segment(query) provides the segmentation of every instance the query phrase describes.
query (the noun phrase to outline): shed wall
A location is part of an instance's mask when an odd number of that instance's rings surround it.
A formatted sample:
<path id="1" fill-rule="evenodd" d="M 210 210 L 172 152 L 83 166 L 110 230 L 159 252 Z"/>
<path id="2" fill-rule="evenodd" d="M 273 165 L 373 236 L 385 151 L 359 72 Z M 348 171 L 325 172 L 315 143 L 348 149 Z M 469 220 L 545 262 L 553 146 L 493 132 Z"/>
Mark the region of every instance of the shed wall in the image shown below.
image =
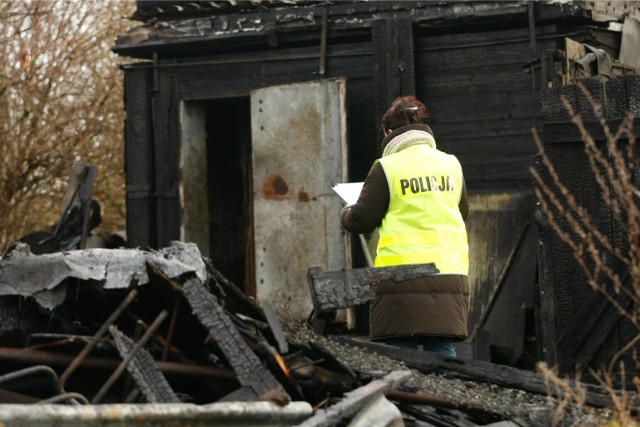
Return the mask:
<path id="1" fill-rule="evenodd" d="M 528 169 L 529 157 L 535 152 L 530 131 L 539 114 L 537 94 L 539 70 L 532 58 L 539 58 L 545 49 L 555 49 L 568 29 L 552 25 L 536 28 L 535 52 L 531 51 L 533 33 L 525 16 L 503 24 L 480 25 L 472 20 L 459 22 L 445 29 L 418 27 L 412 20 L 383 15 L 379 19 L 390 19 L 388 25 L 375 22 L 368 38 L 360 28 L 356 39 L 329 39 L 324 59 L 321 46 L 309 45 L 309 34 L 305 34 L 296 48 L 296 32 L 284 33 L 281 39 L 290 42 L 267 47 L 257 44 L 218 52 L 199 49 L 159 59 L 156 66 L 135 66 L 126 71 L 132 77 L 146 67 L 151 86 L 160 88 L 156 94 L 151 92 L 145 108 L 135 104 L 133 98 L 127 105 L 135 120 L 142 120 L 142 110 L 147 108 L 155 119 L 151 127 L 156 134 L 151 151 L 155 169 L 150 172 L 149 182 L 154 182 L 157 190 L 148 213 L 153 228 L 148 235 L 140 234 L 130 242 L 135 245 L 153 244 L 162 246 L 179 237 L 180 208 L 177 190 L 180 172 L 174 159 L 175 149 L 170 146 L 176 140 L 177 106 L 184 100 L 206 100 L 248 96 L 252 90 L 273 85 L 339 77 L 347 80 L 346 88 L 350 181 L 363 181 L 379 152 L 379 133 L 377 119 L 393 96 L 406 94 L 393 91 L 415 86 L 415 94 L 425 101 L 431 113 L 430 124 L 433 128 L 440 148 L 459 157 L 464 168 L 468 188 L 478 206 L 487 206 L 496 195 L 508 195 L 509 201 L 496 207 L 495 218 L 489 218 L 486 211 L 470 229 L 471 246 L 483 251 L 471 255 L 483 268 L 476 269 L 473 278 L 472 318 L 477 320 L 506 262 L 511 248 L 503 246 L 514 241 L 534 211 L 526 202 L 531 193 Z M 401 46 L 408 33 L 412 36 L 410 52 L 403 50 L 396 55 L 387 55 L 380 43 L 392 48 Z M 411 66 L 414 70 L 401 76 L 391 68 L 382 73 L 380 68 L 388 59 L 395 67 Z M 354 244 L 354 267 L 366 265 L 358 244 Z"/>
<path id="2" fill-rule="evenodd" d="M 616 354 L 636 337 L 638 331 L 610 302 L 603 293 L 594 291 L 587 281 L 587 276 L 577 260 L 574 251 L 554 230 L 541 207 L 539 220 L 540 240 L 540 328 L 539 335 L 545 360 L 558 367 L 561 374 L 573 374 L 577 368 L 582 370 L 589 368 L 596 370 L 607 367 Z M 577 203 L 589 217 L 591 234 L 600 233 L 625 258 L 630 256 L 629 233 L 633 231 L 624 218 L 615 214 L 610 203 L 606 202 L 593 170 L 590 156 L 586 153 L 582 135 L 574 124 L 566 120 L 567 112 L 555 107 L 561 104 L 559 98 L 562 94 L 586 124 L 586 130 L 603 152 L 607 152 L 605 134 L 587 97 L 576 83 L 565 87 L 548 89 L 543 92 L 545 103 L 545 128 L 544 141 L 545 151 L 556 175 Z M 598 78 L 583 79 L 579 82 L 590 94 L 609 120 L 608 125 L 615 134 L 623 115 L 628 111 L 638 118 L 640 111 L 633 102 L 640 90 L 640 76 L 615 77 L 606 82 Z M 627 266 L 602 246 L 601 251 L 605 266 L 620 275 L 622 284 L 634 292 Z M 596 283 L 603 286 L 621 308 L 631 313 L 633 306 L 630 298 L 626 297 L 624 292 L 613 292 L 610 281 L 605 274 L 597 274 Z M 571 236 L 578 246 L 587 246 L 573 231 L 573 227 L 556 207 L 551 212 L 560 228 Z M 536 158 L 535 166 L 551 189 L 560 194 L 541 158 Z M 627 373 L 636 371 L 633 355 L 634 350 L 620 353 L 618 361 L 625 361 Z M 629 171 L 633 179 L 633 186 L 637 189 L 640 167 L 637 150 Z M 629 140 L 623 136 L 617 145 L 625 151 Z M 617 165 L 610 163 L 606 166 L 600 165 L 597 170 L 618 169 Z M 581 257 L 589 268 L 593 268 L 593 261 L 586 255 Z M 637 138 L 640 128 L 637 123 L 633 129 Z M 611 157 L 606 155 L 605 162 L 612 162 Z M 541 191 L 546 192 L 544 187 L 540 186 Z"/>

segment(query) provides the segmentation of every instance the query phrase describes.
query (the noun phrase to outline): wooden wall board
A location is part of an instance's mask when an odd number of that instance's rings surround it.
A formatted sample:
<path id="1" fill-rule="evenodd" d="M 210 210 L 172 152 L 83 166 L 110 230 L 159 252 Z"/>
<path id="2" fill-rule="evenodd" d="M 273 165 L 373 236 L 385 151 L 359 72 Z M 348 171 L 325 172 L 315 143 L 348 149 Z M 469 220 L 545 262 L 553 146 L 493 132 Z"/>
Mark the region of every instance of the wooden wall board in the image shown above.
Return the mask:
<path id="1" fill-rule="evenodd" d="M 156 111 L 154 122 L 154 167 L 156 187 L 156 228 L 157 244 L 161 247 L 169 246 L 171 242 L 180 238 L 180 222 L 179 179 L 179 146 L 176 142 L 179 138 L 178 130 L 179 122 L 175 90 L 175 71 L 170 69 L 160 69 L 158 73 L 158 87 L 163 89 L 157 92 Z"/>
<path id="2" fill-rule="evenodd" d="M 497 191 L 511 188 L 529 182 L 528 166 L 535 149 L 531 132 L 538 114 L 537 94 L 533 92 L 530 74 L 525 74 L 526 67 L 530 60 L 529 31 L 526 27 L 518 29 L 498 29 L 491 31 L 460 33 L 428 37 L 422 35 L 416 38 L 416 68 L 418 97 L 424 99 L 431 112 L 430 122 L 435 132 L 439 147 L 458 156 L 462 164 L 470 190 L 488 186 Z M 538 41 L 538 51 L 543 51 L 546 47 L 555 46 L 555 40 L 544 38 Z M 544 36 L 558 30 L 555 26 L 547 26 L 539 29 L 539 35 Z"/>
<path id="3" fill-rule="evenodd" d="M 540 224 L 541 242 L 549 256 L 541 257 L 541 269 L 546 272 L 540 286 L 550 294 L 545 304 L 540 305 L 540 317 L 541 339 L 548 348 L 553 346 L 549 339 L 554 335 L 558 345 L 549 354 L 562 373 L 574 373 L 577 365 L 597 369 L 608 365 L 617 352 L 637 334 L 601 294 L 594 292 L 586 280 L 586 276 L 575 259 L 572 250 L 552 231 L 545 218 Z M 572 122 L 552 122 L 545 123 L 544 134 L 545 151 L 553 164 L 560 179 L 579 204 L 588 212 L 594 227 L 604 234 L 623 254 L 628 252 L 628 240 L 624 225 L 618 223 L 611 209 L 611 204 L 602 198 L 602 190 L 598 185 L 579 133 Z M 618 77 L 607 82 L 594 78 L 580 80 L 602 107 L 612 106 L 612 120 L 608 122 L 609 128 L 616 129 L 620 122 L 621 106 L 629 105 L 627 97 L 635 81 L 625 77 Z M 544 102 L 557 103 L 562 92 L 577 110 L 587 121 L 586 125 L 595 141 L 606 140 L 601 124 L 592 122 L 595 118 L 592 107 L 579 86 L 575 84 L 561 89 L 544 89 L 543 96 Z M 545 109 L 546 119 L 560 120 L 568 114 L 555 106 Z M 608 265 L 624 275 L 624 266 L 619 264 L 611 257 Z M 554 214 L 564 230 L 571 230 L 569 224 L 554 210 Z M 621 305 L 628 307 L 627 300 L 621 299 Z M 629 353 L 621 359 L 631 361 Z M 604 143 L 600 142 L 599 147 L 606 152 Z M 555 317 L 546 320 L 545 313 Z M 630 362 L 628 369 L 635 370 Z M 598 170 L 602 173 L 604 168 L 600 166 Z"/>
<path id="4" fill-rule="evenodd" d="M 378 123 L 391 103 L 396 97 L 414 95 L 416 90 L 416 81 L 414 60 L 414 42 L 412 21 L 410 17 L 394 18 L 374 20 L 371 27 L 374 57 L 372 73 L 374 82 L 374 98 L 376 109 L 375 116 Z M 377 129 L 376 134 L 379 138 L 383 137 L 382 129 Z"/>
<path id="5" fill-rule="evenodd" d="M 150 93 L 151 85 L 151 73 L 149 69 L 138 68 L 125 72 L 125 83 L 127 118 L 125 125 L 125 158 L 127 221 L 127 237 L 129 241 L 141 246 L 156 246 L 155 223 L 155 211 L 154 198 L 155 188 L 153 156 L 153 133 L 152 124 L 150 119 L 152 110 Z"/>

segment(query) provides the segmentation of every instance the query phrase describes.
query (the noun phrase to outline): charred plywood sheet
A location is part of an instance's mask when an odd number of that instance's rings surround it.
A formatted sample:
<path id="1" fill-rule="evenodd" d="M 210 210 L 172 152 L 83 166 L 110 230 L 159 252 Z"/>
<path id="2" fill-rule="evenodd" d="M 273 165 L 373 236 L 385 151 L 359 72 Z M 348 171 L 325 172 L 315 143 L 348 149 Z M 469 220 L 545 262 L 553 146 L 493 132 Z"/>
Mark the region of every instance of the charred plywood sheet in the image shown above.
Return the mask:
<path id="1" fill-rule="evenodd" d="M 306 282 L 309 265 L 318 265 L 330 270 L 339 270 L 348 266 L 346 238 L 342 232 L 339 219 L 341 201 L 330 189 L 334 185 L 347 179 L 345 98 L 346 82 L 340 79 L 270 87 L 254 91 L 251 95 L 255 260 L 257 297 L 259 301 L 270 301 L 277 310 L 292 318 L 305 319 L 313 308 Z"/>

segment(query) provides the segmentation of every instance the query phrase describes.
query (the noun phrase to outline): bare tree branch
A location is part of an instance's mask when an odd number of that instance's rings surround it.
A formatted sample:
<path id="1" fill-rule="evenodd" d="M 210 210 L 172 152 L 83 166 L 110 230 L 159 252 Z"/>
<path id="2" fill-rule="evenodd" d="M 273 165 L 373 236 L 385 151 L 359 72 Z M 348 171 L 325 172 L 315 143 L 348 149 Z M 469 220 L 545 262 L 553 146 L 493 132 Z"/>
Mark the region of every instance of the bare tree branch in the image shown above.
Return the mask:
<path id="1" fill-rule="evenodd" d="M 58 220 L 67 177 L 74 162 L 80 158 L 100 167 L 93 196 L 102 204 L 103 229 L 113 231 L 124 228 L 124 210 L 123 129 L 124 125 L 123 80 L 119 66 L 123 59 L 115 56 L 110 49 L 117 36 L 125 32 L 130 22 L 122 17 L 133 13 L 135 0 L 74 2 L 59 0 L 25 0 L 20 2 L 0 0 L 0 32 L 5 38 L 0 47 L 3 60 L 0 76 L 0 216 L 0 249 L 26 233 L 47 228 Z"/>

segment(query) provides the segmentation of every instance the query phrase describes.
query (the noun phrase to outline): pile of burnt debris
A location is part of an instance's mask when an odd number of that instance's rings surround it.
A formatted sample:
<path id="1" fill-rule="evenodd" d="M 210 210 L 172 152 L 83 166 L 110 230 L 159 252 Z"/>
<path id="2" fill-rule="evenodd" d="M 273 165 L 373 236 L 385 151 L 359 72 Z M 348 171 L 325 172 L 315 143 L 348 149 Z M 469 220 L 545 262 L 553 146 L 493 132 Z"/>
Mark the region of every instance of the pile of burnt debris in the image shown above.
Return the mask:
<path id="1" fill-rule="evenodd" d="M 194 244 L 177 242 L 160 250 L 94 248 L 36 255 L 25 244 L 16 244 L 0 261 L 0 426 L 109 425 L 190 425 L 417 426 L 549 425 L 560 408 L 566 424 L 597 425 L 604 419 L 610 397 L 594 387 L 586 388 L 584 406 L 559 405 L 563 397 L 546 388 L 544 378 L 533 372 L 471 360 L 451 358 L 429 353 L 389 347 L 352 336 L 330 336 L 316 332 L 307 322 L 287 322 L 269 303 L 258 304 L 222 275 Z"/>

